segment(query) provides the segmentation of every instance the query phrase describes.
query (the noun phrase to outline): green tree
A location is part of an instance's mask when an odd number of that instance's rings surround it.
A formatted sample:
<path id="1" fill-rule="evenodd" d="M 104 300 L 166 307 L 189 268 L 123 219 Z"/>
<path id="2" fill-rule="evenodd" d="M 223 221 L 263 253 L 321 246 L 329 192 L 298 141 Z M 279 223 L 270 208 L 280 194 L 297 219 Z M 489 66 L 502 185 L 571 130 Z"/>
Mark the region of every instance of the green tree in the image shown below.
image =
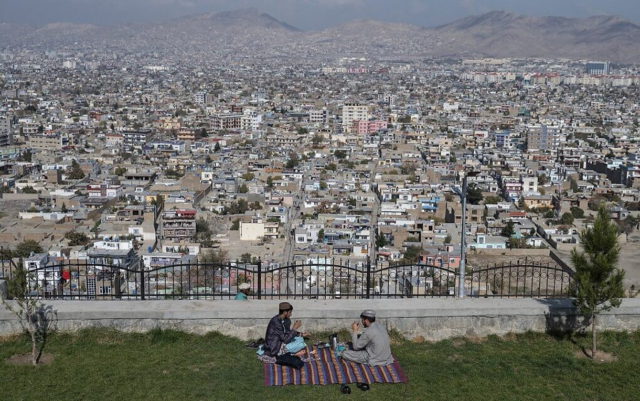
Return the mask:
<path id="1" fill-rule="evenodd" d="M 452 240 L 452 238 L 450 234 L 447 234 L 447 235 L 444 240 L 444 244 L 450 244 Z"/>
<path id="2" fill-rule="evenodd" d="M 323 242 L 324 238 L 324 229 L 320 229 L 317 236 L 317 242 Z"/>
<path id="3" fill-rule="evenodd" d="M 240 262 L 243 263 L 251 263 L 252 259 L 252 255 L 249 253 L 243 253 L 240 257 Z"/>
<path id="4" fill-rule="evenodd" d="M 384 235 L 378 235 L 376 239 L 376 247 L 378 248 L 382 248 L 386 246 L 387 245 L 387 241 Z"/>
<path id="5" fill-rule="evenodd" d="M 243 183 L 238 187 L 238 193 L 247 193 L 249 191 L 247 185 Z"/>
<path id="6" fill-rule="evenodd" d="M 572 225 L 574 221 L 574 217 L 572 213 L 568 212 L 565 212 L 561 217 L 560 222 L 564 225 Z"/>
<path id="7" fill-rule="evenodd" d="M 221 147 L 219 142 L 216 142 L 215 146 L 214 147 L 214 152 L 217 152 L 221 150 Z"/>
<path id="8" fill-rule="evenodd" d="M 235 231 L 239 230 L 240 220 L 241 219 L 235 219 L 232 223 L 230 230 Z"/>
<path id="9" fill-rule="evenodd" d="M 571 207 L 570 211 L 574 218 L 579 219 L 584 217 L 584 210 L 578 207 Z"/>
<path id="10" fill-rule="evenodd" d="M 467 201 L 471 204 L 476 205 L 480 203 L 484 198 L 481 189 L 476 186 L 478 185 L 472 184 L 467 186 Z"/>
<path id="11" fill-rule="evenodd" d="M 69 170 L 68 173 L 68 178 L 71 179 L 75 180 L 82 179 L 86 176 L 84 172 L 81 168 L 79 164 L 76 160 L 73 160 Z"/>
<path id="12" fill-rule="evenodd" d="M 22 193 L 29 194 L 35 194 L 39 192 L 36 189 L 31 186 L 26 186 L 22 188 Z"/>
<path id="13" fill-rule="evenodd" d="M 69 245 L 72 246 L 76 246 L 81 245 L 83 246 L 88 244 L 90 240 L 88 236 L 87 235 L 83 233 L 79 233 L 75 231 L 71 231 L 66 233 L 64 237 L 69 240 Z"/>
<path id="14" fill-rule="evenodd" d="M 248 181 L 252 181 L 255 177 L 255 175 L 251 172 L 245 172 L 241 177 L 243 180 Z"/>
<path id="15" fill-rule="evenodd" d="M 121 176 L 123 175 L 127 172 L 127 168 L 120 166 L 116 168 L 114 172 L 116 174 L 114 175 Z"/>
<path id="16" fill-rule="evenodd" d="M 323 137 L 321 134 L 317 133 L 313 136 L 312 141 L 312 143 L 314 146 L 315 147 L 322 143 L 324 138 Z"/>
<path id="17" fill-rule="evenodd" d="M 344 150 L 337 150 L 334 152 L 334 156 L 338 159 L 345 159 L 347 155 L 347 152 Z"/>
<path id="18" fill-rule="evenodd" d="M 592 330 L 592 343 L 591 358 L 594 359 L 597 349 L 596 329 L 597 325 L 597 315 L 603 312 L 619 306 L 624 295 L 623 280 L 625 272 L 617 267 L 620 249 L 617 239 L 618 231 L 616 224 L 612 222 L 605 208 L 601 206 L 593 227 L 582 231 L 580 236 L 584 253 L 574 249 L 572 253 L 572 261 L 575 271 L 572 292 L 575 298 L 574 303 L 580 313 L 590 321 Z"/>
<path id="19" fill-rule="evenodd" d="M 324 181 L 320 181 L 319 186 L 320 189 L 322 190 L 326 190 L 327 188 L 327 183 Z"/>
<path id="20" fill-rule="evenodd" d="M 33 240 L 26 240 L 21 243 L 17 245 L 14 255 L 16 257 L 24 258 L 29 257 L 33 253 L 39 253 L 43 252 L 43 250 L 39 243 Z"/>
<path id="21" fill-rule="evenodd" d="M 509 221 L 506 225 L 501 231 L 501 235 L 505 237 L 509 238 L 515 234 L 514 225 L 515 225 L 513 221 Z"/>

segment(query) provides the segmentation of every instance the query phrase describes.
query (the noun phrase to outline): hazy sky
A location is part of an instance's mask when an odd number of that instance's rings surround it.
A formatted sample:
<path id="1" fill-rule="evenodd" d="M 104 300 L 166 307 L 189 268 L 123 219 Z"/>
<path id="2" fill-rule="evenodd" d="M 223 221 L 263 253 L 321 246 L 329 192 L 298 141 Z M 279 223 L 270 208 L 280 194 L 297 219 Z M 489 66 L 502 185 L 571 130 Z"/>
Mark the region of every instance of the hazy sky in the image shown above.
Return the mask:
<path id="1" fill-rule="evenodd" d="M 424 26 L 434 26 L 446 23 L 462 17 L 494 10 L 505 10 L 528 15 L 546 15 L 580 17 L 595 15 L 618 15 L 635 22 L 640 22 L 640 0 L 635 0 L 0 0 L 0 21 L 6 22 L 40 24 L 52 22 L 79 22 L 97 24 L 116 24 L 134 22 L 155 22 L 185 15 L 253 7 L 268 13 L 281 20 L 305 30 L 321 28 L 354 19 L 374 19 L 398 22 L 406 22 Z"/>

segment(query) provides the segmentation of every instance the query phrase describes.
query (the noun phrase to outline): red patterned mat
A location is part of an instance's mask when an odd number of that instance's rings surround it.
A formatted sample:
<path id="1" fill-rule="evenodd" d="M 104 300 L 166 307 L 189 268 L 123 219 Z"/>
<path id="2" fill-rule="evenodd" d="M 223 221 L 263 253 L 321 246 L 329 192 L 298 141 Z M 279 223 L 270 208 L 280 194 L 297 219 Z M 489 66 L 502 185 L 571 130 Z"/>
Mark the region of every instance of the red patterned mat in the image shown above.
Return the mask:
<path id="1" fill-rule="evenodd" d="M 314 350 L 317 352 L 317 357 L 313 358 L 299 370 L 290 367 L 268 363 L 264 363 L 265 386 L 300 385 L 308 384 L 315 385 L 344 384 L 353 383 L 407 383 L 407 378 L 397 360 L 393 364 L 385 366 L 372 366 L 346 361 L 341 358 L 337 358 L 330 348 L 307 347 L 307 355 Z"/>

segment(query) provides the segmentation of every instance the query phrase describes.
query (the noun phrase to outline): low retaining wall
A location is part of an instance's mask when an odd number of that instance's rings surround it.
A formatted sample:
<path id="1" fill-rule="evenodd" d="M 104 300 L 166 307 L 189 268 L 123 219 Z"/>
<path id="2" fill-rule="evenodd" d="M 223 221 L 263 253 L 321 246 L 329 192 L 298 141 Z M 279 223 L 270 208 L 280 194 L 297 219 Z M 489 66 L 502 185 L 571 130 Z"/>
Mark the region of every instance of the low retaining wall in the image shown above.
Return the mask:
<path id="1" fill-rule="evenodd" d="M 569 299 L 542 300 L 530 299 L 395 299 L 391 300 L 289 300 L 294 306 L 294 319 L 302 319 L 304 331 L 326 332 L 346 329 L 356 320 L 363 309 L 374 309 L 377 313 L 379 322 L 411 339 L 421 337 L 431 342 L 453 337 L 500 335 L 525 332 L 568 331 L 580 320 Z M 276 314 L 279 301 L 274 300 L 228 301 L 179 301 L 52 301 L 45 304 L 57 312 L 57 328 L 62 331 L 71 331 L 92 327 L 107 327 L 125 331 L 145 331 L 155 328 L 173 329 L 202 334 L 211 331 L 216 331 L 245 340 L 263 337 L 269 319 Z M 599 317 L 599 329 L 623 331 L 640 330 L 640 299 L 625 299 L 620 307 Z M 0 336 L 20 333 L 20 327 L 12 314 L 0 306 Z"/>

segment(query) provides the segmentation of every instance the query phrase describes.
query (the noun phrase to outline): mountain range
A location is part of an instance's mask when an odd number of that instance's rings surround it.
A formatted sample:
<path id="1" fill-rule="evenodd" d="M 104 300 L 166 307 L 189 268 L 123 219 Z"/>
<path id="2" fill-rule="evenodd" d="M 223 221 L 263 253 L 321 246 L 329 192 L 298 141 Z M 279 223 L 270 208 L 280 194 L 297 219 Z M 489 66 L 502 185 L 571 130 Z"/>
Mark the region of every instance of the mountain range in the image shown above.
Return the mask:
<path id="1" fill-rule="evenodd" d="M 303 31 L 258 10 L 247 9 L 189 16 L 154 24 L 131 24 L 116 26 L 101 26 L 82 24 L 60 23 L 37 26 L 0 23 L 0 49 L 9 50 L 23 48 L 57 50 L 99 49 L 117 51 L 160 54 L 170 52 L 191 57 L 214 58 L 294 58 L 317 59 L 344 56 L 357 56 L 382 59 L 433 57 L 488 57 L 592 59 L 602 59 L 622 63 L 640 63 L 640 25 L 614 16 L 598 16 L 586 18 L 538 17 L 524 16 L 502 11 L 496 11 L 460 19 L 445 25 L 429 28 L 408 24 L 366 20 L 357 20 L 318 31 Z"/>

